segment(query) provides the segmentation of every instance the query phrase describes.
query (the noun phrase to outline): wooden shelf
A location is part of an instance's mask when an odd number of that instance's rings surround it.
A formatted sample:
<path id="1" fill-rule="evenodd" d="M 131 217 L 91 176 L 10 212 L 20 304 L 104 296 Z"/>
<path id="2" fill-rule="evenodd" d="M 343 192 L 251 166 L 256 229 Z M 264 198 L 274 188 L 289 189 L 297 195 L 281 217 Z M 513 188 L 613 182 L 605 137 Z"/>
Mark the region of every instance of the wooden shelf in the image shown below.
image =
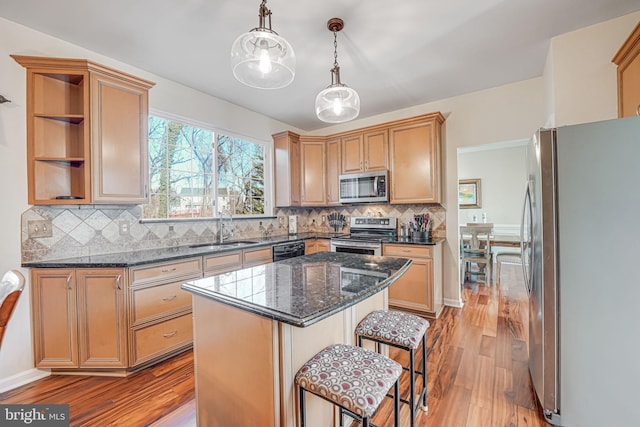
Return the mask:
<path id="1" fill-rule="evenodd" d="M 76 114 L 46 114 L 38 113 L 33 115 L 34 117 L 61 121 L 73 124 L 79 124 L 84 121 L 84 116 Z"/>
<path id="2" fill-rule="evenodd" d="M 56 162 L 77 163 L 82 163 L 86 160 L 85 159 L 81 157 L 35 157 L 34 160 L 37 161 L 51 161 Z"/>

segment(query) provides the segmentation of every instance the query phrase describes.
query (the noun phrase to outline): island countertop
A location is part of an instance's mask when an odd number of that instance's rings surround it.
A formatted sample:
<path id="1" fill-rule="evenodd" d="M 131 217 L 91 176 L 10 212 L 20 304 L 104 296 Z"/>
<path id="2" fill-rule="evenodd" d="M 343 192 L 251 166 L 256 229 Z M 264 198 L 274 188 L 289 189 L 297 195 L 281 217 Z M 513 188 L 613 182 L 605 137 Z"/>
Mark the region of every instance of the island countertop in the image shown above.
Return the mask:
<path id="1" fill-rule="evenodd" d="M 192 293 L 269 318 L 299 327 L 306 327 L 360 302 L 388 287 L 408 269 L 412 262 L 410 259 L 342 253 L 321 252 L 289 259 L 188 282 L 181 287 Z"/>

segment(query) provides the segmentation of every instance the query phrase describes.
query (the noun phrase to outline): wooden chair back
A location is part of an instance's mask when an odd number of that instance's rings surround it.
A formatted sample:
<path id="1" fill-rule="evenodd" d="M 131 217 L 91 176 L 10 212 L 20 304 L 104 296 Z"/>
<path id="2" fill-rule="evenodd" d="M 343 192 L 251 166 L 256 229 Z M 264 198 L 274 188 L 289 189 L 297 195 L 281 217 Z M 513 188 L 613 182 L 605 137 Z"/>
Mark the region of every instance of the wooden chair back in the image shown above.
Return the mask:
<path id="1" fill-rule="evenodd" d="M 23 275 L 18 270 L 9 270 L 2 278 L 0 282 L 0 344 L 1 346 L 6 327 L 24 287 L 25 280 Z"/>

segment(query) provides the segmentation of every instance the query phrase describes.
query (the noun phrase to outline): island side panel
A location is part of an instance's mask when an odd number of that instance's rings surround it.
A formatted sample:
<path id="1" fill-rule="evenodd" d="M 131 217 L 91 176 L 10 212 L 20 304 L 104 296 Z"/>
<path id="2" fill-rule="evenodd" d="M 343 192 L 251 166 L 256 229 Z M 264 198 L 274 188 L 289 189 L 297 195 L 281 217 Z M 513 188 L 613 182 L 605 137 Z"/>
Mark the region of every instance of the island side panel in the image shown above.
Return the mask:
<path id="1" fill-rule="evenodd" d="M 314 324 L 304 328 L 295 327 L 281 322 L 280 328 L 281 404 L 281 427 L 297 426 L 299 417 L 298 392 L 294 384 L 294 378 L 297 371 L 310 359 L 317 353 L 327 346 L 340 343 L 355 345 L 354 331 L 358 322 L 373 310 L 387 309 L 388 305 L 387 289 L 361 302 Z M 307 427 L 330 427 L 338 425 L 338 414 L 333 405 L 309 393 L 305 393 L 306 401 Z M 374 348 L 370 343 L 367 347 Z"/>
<path id="2" fill-rule="evenodd" d="M 194 294 L 193 299 L 194 331 L 194 352 L 196 391 L 197 423 L 199 427 L 260 426 L 279 426 L 278 400 L 278 374 L 277 360 L 274 356 L 278 338 L 274 321 Z"/>

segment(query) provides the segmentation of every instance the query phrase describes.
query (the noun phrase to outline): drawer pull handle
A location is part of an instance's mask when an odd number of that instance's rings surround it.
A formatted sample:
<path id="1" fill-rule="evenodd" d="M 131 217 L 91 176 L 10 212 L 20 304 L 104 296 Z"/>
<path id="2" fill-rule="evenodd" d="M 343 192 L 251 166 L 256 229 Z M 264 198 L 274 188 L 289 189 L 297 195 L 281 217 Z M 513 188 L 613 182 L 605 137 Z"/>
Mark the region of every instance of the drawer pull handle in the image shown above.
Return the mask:
<path id="1" fill-rule="evenodd" d="M 638 106 L 636 108 L 636 115 L 639 116 L 640 116 L 640 104 L 638 104 Z"/>
<path id="2" fill-rule="evenodd" d="M 166 297 L 162 298 L 163 301 L 168 302 L 174 300 L 177 296 L 178 295 L 173 295 L 169 297 Z"/>
<path id="3" fill-rule="evenodd" d="M 176 267 L 172 267 L 174 268 L 166 269 L 161 270 L 162 274 L 163 273 L 175 272 L 177 269 Z"/>
<path id="4" fill-rule="evenodd" d="M 165 338 L 169 338 L 175 336 L 177 334 L 177 330 L 176 330 L 172 331 L 173 332 L 163 334 L 164 339 Z"/>
<path id="5" fill-rule="evenodd" d="M 116 286 L 118 290 L 121 290 L 121 275 L 117 275 L 116 280 Z"/>
<path id="6" fill-rule="evenodd" d="M 401 251 L 406 253 L 410 252 L 410 250 L 406 249 L 404 249 Z"/>
<path id="7" fill-rule="evenodd" d="M 71 290 L 71 280 L 72 276 L 70 273 L 67 277 L 66 284 L 67 289 L 70 290 Z"/>

